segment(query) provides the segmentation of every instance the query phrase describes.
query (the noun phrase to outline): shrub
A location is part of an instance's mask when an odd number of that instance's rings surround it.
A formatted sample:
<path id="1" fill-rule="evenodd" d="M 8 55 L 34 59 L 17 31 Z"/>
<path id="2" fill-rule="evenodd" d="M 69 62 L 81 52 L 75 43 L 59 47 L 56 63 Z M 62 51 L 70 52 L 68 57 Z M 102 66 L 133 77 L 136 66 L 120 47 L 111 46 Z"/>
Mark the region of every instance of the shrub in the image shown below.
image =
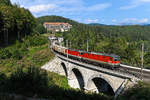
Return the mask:
<path id="1" fill-rule="evenodd" d="M 23 94 L 30 95 L 28 96 L 35 94 L 39 94 L 39 93 L 44 91 L 44 88 L 45 90 L 48 86 L 48 80 L 47 73 L 45 71 L 41 71 L 40 69 L 33 67 L 28 67 L 28 68 L 23 70 L 23 68 L 21 67 L 19 68 L 17 68 L 17 70 L 13 72 L 10 76 L 9 81 L 7 85 L 7 87 L 11 90 L 7 90 L 10 91 Z"/>
<path id="2" fill-rule="evenodd" d="M 38 24 L 35 28 L 35 29 L 38 33 L 43 34 L 47 32 L 47 31 L 42 24 Z"/>
<path id="3" fill-rule="evenodd" d="M 0 72 L 0 92 L 3 92 L 6 84 L 7 78 L 5 74 Z"/>
<path id="4" fill-rule="evenodd" d="M 12 47 L 11 49 L 10 47 L 11 57 L 11 58 L 19 60 L 23 57 L 23 54 L 20 49 L 16 48 L 17 47 Z"/>
<path id="5" fill-rule="evenodd" d="M 121 95 L 118 99 L 119 100 L 149 100 L 150 98 L 150 83 L 148 83 L 138 82 L 140 83 L 131 88 L 126 91 L 125 92 L 125 93 Z"/>
<path id="6" fill-rule="evenodd" d="M 30 36 L 26 37 L 25 44 L 29 46 L 39 46 L 43 45 L 47 43 L 47 39 L 43 36 L 33 35 L 35 36 Z"/>
<path id="7" fill-rule="evenodd" d="M 9 49 L 5 48 L 6 49 L 0 49 L 0 59 L 5 59 L 10 58 L 12 54 L 10 53 Z"/>

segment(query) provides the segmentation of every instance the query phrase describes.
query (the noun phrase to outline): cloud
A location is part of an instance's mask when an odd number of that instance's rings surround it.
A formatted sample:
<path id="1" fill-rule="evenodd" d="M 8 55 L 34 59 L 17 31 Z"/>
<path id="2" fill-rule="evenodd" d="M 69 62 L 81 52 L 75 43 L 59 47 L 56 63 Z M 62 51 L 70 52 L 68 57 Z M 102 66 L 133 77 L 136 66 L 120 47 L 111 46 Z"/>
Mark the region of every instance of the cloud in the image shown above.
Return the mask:
<path id="1" fill-rule="evenodd" d="M 73 15 L 71 16 L 76 15 L 80 15 L 84 13 L 84 17 L 86 14 L 90 14 L 94 12 L 103 10 L 111 6 L 111 4 L 109 3 L 98 3 L 93 5 L 87 6 L 86 5 L 87 3 L 83 0 L 50 0 L 52 1 L 46 0 L 10 0 L 14 2 L 18 2 L 21 6 L 22 7 L 29 9 L 34 15 L 39 16 L 47 14 L 47 15 L 51 14 L 58 15 Z M 30 3 L 27 3 L 28 2 Z"/>
<path id="2" fill-rule="evenodd" d="M 79 5 L 75 6 L 75 5 L 72 7 L 64 5 L 62 7 L 62 3 L 60 4 L 49 4 L 35 5 L 29 7 L 25 7 L 28 8 L 31 12 L 35 13 L 39 13 L 44 11 L 48 11 L 49 12 L 53 10 L 54 12 L 69 13 L 67 12 L 71 13 L 84 12 L 99 11 L 103 10 L 109 7 L 110 7 L 111 4 L 106 3 L 102 4 L 98 4 L 87 7 L 83 6 L 84 5 L 80 6 Z"/>
<path id="3" fill-rule="evenodd" d="M 120 7 L 121 10 L 126 10 L 138 7 L 139 6 L 143 5 L 147 3 L 150 3 L 150 0 L 131 0 L 131 1 L 128 5 Z"/>
<path id="4" fill-rule="evenodd" d="M 127 18 L 123 20 L 120 24 L 130 24 L 132 25 L 137 24 L 141 24 L 148 23 L 149 19 L 147 18 L 140 19 L 134 18 Z"/>
<path id="5" fill-rule="evenodd" d="M 36 13 L 43 12 L 44 11 L 53 10 L 57 8 L 58 7 L 54 4 L 49 4 L 45 5 L 38 5 L 32 6 L 28 8 L 31 12 Z"/>
<path id="6" fill-rule="evenodd" d="M 140 5 L 138 4 L 134 4 L 136 5 L 131 5 L 120 7 L 121 10 L 126 10 L 130 9 L 135 8 Z"/>

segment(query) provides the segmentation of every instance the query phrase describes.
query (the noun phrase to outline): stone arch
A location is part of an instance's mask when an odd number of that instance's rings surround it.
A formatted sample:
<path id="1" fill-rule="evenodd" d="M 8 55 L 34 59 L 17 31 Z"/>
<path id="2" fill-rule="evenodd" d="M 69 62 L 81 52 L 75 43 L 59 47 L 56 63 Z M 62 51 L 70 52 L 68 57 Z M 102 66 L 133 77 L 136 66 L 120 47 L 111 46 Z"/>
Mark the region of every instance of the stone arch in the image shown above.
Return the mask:
<path id="1" fill-rule="evenodd" d="M 68 75 L 67 68 L 65 64 L 66 63 L 61 62 L 61 66 L 62 66 L 65 73 L 66 78 Z"/>
<path id="2" fill-rule="evenodd" d="M 70 73 L 70 77 L 71 77 L 74 83 L 74 86 L 77 86 L 74 88 L 79 88 L 83 90 L 85 85 L 84 80 L 84 78 L 80 70 L 76 68 L 73 68 L 69 71 L 72 71 Z"/>
<path id="3" fill-rule="evenodd" d="M 115 94 L 115 92 L 112 84 L 110 80 L 109 80 L 105 77 L 99 74 L 97 74 L 92 76 L 88 79 L 87 86 L 88 90 L 90 90 L 90 91 L 98 93 L 101 92 L 105 94 L 112 95 L 114 96 Z"/>

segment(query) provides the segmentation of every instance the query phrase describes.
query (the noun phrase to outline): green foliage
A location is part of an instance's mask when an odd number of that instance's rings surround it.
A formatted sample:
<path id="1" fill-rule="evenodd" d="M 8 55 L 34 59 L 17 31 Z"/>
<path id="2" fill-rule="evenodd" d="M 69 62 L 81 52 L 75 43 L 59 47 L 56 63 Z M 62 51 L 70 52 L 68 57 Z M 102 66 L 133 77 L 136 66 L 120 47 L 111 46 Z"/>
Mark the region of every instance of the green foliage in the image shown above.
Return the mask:
<path id="1" fill-rule="evenodd" d="M 149 100 L 150 98 L 150 84 L 149 83 L 145 83 L 139 82 L 139 84 L 134 86 L 135 87 L 131 88 L 128 90 L 117 99 L 119 100 Z"/>
<path id="2" fill-rule="evenodd" d="M 53 56 L 55 56 L 50 52 L 49 48 L 47 48 L 48 46 L 47 45 L 40 48 L 39 48 L 39 50 L 31 52 L 32 54 L 31 58 L 28 59 L 31 59 L 32 63 L 35 64 L 37 67 L 40 67 L 45 64 L 47 61 L 49 61 L 50 59 L 52 59 Z M 43 47 L 45 47 L 43 48 Z M 45 48 L 45 49 L 44 49 Z M 40 50 L 41 49 L 41 50 Z"/>
<path id="3" fill-rule="evenodd" d="M 14 48 L 10 51 L 12 55 L 11 57 L 14 59 L 18 59 L 18 60 L 22 58 L 22 54 L 21 50 L 18 49 L 18 48 Z"/>
<path id="4" fill-rule="evenodd" d="M 29 11 L 30 10 L 28 10 L 24 8 L 20 8 L 20 7 L 16 5 L 10 6 L 5 5 L 1 5 L 0 8 L 0 24 L 1 22 L 0 31 L 0 45 L 4 44 L 7 45 L 10 43 L 12 43 L 16 41 L 17 39 L 20 40 L 27 35 L 31 34 L 33 32 L 33 28 L 34 28 L 36 23 L 35 19 Z M 4 0 L 0 0 L 2 1 Z"/>
<path id="5" fill-rule="evenodd" d="M 37 24 L 36 28 L 35 26 L 35 31 L 36 31 L 41 34 L 43 34 L 47 32 L 47 31 L 42 24 Z"/>
<path id="6" fill-rule="evenodd" d="M 50 50 L 48 47 L 47 36 L 44 36 L 47 34 L 44 34 L 40 35 L 31 35 L 24 38 L 22 42 L 18 41 L 16 41 L 16 44 L 9 46 L 6 48 L 4 48 L 0 49 L 0 69 L 1 71 L 6 73 L 9 74 L 15 69 L 13 68 L 24 66 L 24 67 L 33 66 L 40 67 L 46 63 L 47 62 L 54 57 L 54 55 Z M 31 41 L 35 39 L 37 41 Z"/>
<path id="7" fill-rule="evenodd" d="M 102 53 L 113 54 L 119 55 L 121 58 L 121 62 L 129 65 L 133 65 L 138 66 L 140 57 L 139 56 L 139 49 L 137 44 L 136 44 L 127 37 L 119 35 L 117 35 L 114 33 L 108 34 L 110 33 L 105 30 L 110 27 L 100 26 L 94 26 L 78 25 L 80 26 L 75 26 L 75 27 L 71 29 L 71 31 L 63 33 L 65 40 L 68 40 L 72 42 L 72 48 L 77 49 L 86 50 L 86 43 L 88 39 L 89 45 L 89 51 L 102 52 Z M 136 43 L 138 43 L 137 41 Z M 104 33 L 105 32 L 107 33 Z"/>
<path id="8" fill-rule="evenodd" d="M 64 17 L 52 15 L 53 16 L 46 16 L 40 17 L 37 19 L 38 23 L 43 24 L 45 22 L 65 22 L 73 25 L 77 24 L 75 25 L 79 24 L 75 21 L 68 19 L 64 18 Z"/>
<path id="9" fill-rule="evenodd" d="M 11 47 L 5 48 L 0 49 L 0 59 L 10 59 L 8 58 L 18 59 L 18 60 L 22 58 L 26 53 L 28 51 L 24 44 L 22 46 L 22 44 L 18 42 L 17 41 L 15 45 Z"/>
<path id="10" fill-rule="evenodd" d="M 0 59 L 5 59 L 10 58 L 12 54 L 10 53 L 9 49 L 0 49 Z"/>
<path id="11" fill-rule="evenodd" d="M 0 5 L 11 5 L 11 4 L 10 0 L 0 0 Z"/>
<path id="12" fill-rule="evenodd" d="M 28 67 L 24 72 L 22 68 L 18 68 L 16 71 L 11 74 L 8 85 L 7 85 L 9 89 L 11 89 L 12 92 L 21 93 L 29 93 L 30 96 L 30 93 L 38 93 L 38 95 L 41 91 L 45 91 L 42 89 L 46 89 L 48 86 L 48 80 L 47 73 L 44 71 L 39 71 L 41 70 L 35 67 Z"/>
<path id="13" fill-rule="evenodd" d="M 144 56 L 144 64 L 146 65 L 148 65 L 144 67 L 150 68 L 148 66 L 150 66 L 150 51 L 148 52 L 146 52 Z"/>
<path id="14" fill-rule="evenodd" d="M 50 86 L 52 86 L 56 85 L 60 87 L 61 88 L 66 89 L 70 89 L 70 86 L 68 85 L 68 81 L 66 77 L 65 76 L 61 76 L 58 74 L 52 72 L 47 74 L 49 75 L 47 76 L 51 77 L 52 81 L 49 81 Z M 55 84 L 54 85 L 54 83 L 55 83 Z"/>
<path id="15" fill-rule="evenodd" d="M 29 36 L 24 39 L 26 39 L 25 44 L 25 45 L 33 47 L 31 46 L 40 46 L 47 43 L 48 42 L 46 38 L 45 40 L 45 37 L 40 35 L 41 36 L 35 35 L 31 36 Z"/>
<path id="16" fill-rule="evenodd" d="M 5 87 L 4 84 L 6 84 L 7 78 L 5 74 L 0 72 L 0 89 L 2 92 Z"/>

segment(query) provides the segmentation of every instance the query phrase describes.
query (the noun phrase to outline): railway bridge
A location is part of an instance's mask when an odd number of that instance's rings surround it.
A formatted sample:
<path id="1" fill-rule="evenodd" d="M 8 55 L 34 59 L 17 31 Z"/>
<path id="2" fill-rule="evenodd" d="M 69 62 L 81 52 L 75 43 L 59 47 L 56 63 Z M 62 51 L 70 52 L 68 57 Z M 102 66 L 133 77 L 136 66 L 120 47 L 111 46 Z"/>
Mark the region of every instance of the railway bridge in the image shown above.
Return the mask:
<path id="1" fill-rule="evenodd" d="M 116 70 L 106 69 L 101 67 L 83 63 L 82 62 L 73 60 L 61 55 L 57 54 L 54 60 L 42 66 L 42 69 L 44 69 L 55 72 L 59 74 L 64 75 L 66 76 L 68 80 L 68 84 L 73 88 L 77 88 L 81 89 L 85 91 L 89 91 L 99 93 L 97 92 L 102 92 L 106 94 L 113 95 L 117 96 L 121 92 L 126 88 L 130 86 L 131 86 L 137 82 L 138 78 L 130 74 L 128 74 L 124 72 Z"/>
<path id="2" fill-rule="evenodd" d="M 132 86 L 138 82 L 139 78 L 140 69 L 135 69 L 137 68 L 127 66 L 125 65 L 121 65 L 121 67 L 117 69 L 110 69 L 104 68 L 100 66 L 97 66 L 85 63 L 78 60 L 75 60 L 68 57 L 69 56 L 62 55 L 56 52 L 53 53 L 55 53 L 55 57 L 54 59 L 43 66 L 42 65 L 42 69 L 43 69 L 55 72 L 59 74 L 64 75 L 66 76 L 68 80 L 68 84 L 73 88 L 77 88 L 81 89 L 85 91 L 89 91 L 99 93 L 97 92 L 102 92 L 109 95 L 113 95 L 117 96 L 125 89 L 131 86 Z M 146 74 L 144 74 L 147 79 L 150 79 L 150 71 L 148 70 L 142 72 L 146 72 Z"/>

